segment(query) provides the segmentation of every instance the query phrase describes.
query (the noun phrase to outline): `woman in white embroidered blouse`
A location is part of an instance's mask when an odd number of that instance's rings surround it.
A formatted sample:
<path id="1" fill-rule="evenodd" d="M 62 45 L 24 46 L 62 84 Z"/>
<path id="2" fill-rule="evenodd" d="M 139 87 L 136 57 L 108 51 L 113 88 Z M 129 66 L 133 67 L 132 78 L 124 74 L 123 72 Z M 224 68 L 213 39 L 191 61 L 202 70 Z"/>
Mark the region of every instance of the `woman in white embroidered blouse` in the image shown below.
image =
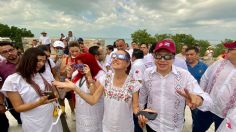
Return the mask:
<path id="1" fill-rule="evenodd" d="M 15 110 L 21 114 L 22 124 L 22 128 L 24 132 L 48 132 L 53 122 L 53 114 L 54 106 L 52 103 L 56 98 L 52 99 L 48 99 L 49 96 L 45 96 L 42 92 L 48 90 L 52 91 L 53 89 L 50 84 L 52 80 L 50 76 L 45 76 L 42 74 L 45 70 L 46 54 L 38 48 L 31 48 L 26 50 L 20 61 L 15 73 L 11 75 L 6 79 L 2 88 L 2 91 L 6 92 L 7 95 L 12 103 Z M 61 124 L 60 122 L 53 128 L 52 132 L 61 132 L 62 130 Z"/>
<path id="2" fill-rule="evenodd" d="M 111 65 L 115 73 L 110 74 L 106 74 L 99 78 L 94 84 L 93 80 L 89 81 L 90 92 L 92 88 L 93 90 L 95 92 L 89 95 L 84 92 L 77 87 L 74 83 L 67 80 L 66 82 L 58 82 L 56 81 L 52 83 L 60 88 L 65 88 L 74 90 L 77 94 L 87 102 L 92 105 L 96 104 L 102 95 L 104 95 L 104 114 L 102 123 L 103 125 L 103 132 L 134 132 L 133 113 L 139 112 L 138 101 L 138 91 L 141 86 L 139 82 L 134 80 L 131 76 L 128 76 L 131 64 L 130 59 L 129 53 L 123 50 L 117 50 L 112 56 L 112 63 Z M 88 67 L 86 67 L 85 72 L 89 71 Z"/>

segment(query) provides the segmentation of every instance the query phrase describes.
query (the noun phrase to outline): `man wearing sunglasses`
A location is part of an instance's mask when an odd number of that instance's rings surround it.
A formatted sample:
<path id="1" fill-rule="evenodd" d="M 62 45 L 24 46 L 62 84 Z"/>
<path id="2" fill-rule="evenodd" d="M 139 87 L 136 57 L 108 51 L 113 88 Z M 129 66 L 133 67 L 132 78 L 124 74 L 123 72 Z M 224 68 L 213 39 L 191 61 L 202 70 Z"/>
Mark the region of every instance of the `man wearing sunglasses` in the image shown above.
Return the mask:
<path id="1" fill-rule="evenodd" d="M 20 59 L 20 57 L 17 53 L 17 50 L 13 47 L 12 43 L 8 42 L 0 42 L 0 55 L 4 57 L 5 59 L 4 61 L 0 62 L 0 79 L 1 77 L 0 84 L 0 89 L 1 89 L 4 82 L 7 77 L 15 72 L 16 65 L 17 65 Z M 5 107 L 4 98 L 5 98 L 3 94 L 0 91 L 0 131 L 7 132 L 9 125 L 8 120 L 4 112 L 6 111 Z M 7 106 L 10 112 L 14 117 L 17 120 L 18 124 L 22 124 L 20 117 L 20 114 L 15 111 L 12 106 L 11 102 L 6 97 Z"/>
<path id="2" fill-rule="evenodd" d="M 157 43 L 153 53 L 155 66 L 149 68 L 145 70 L 143 80 L 143 86 L 140 90 L 139 97 L 139 104 L 140 109 L 144 108 L 144 105 L 147 104 L 147 108 L 152 109 L 158 113 L 157 119 L 148 121 L 144 116 L 139 116 L 139 123 L 141 127 L 144 127 L 146 123 L 147 132 L 153 132 L 158 131 L 165 132 L 170 131 L 181 132 L 183 128 L 184 124 L 184 119 L 185 105 L 187 104 L 191 109 L 195 109 L 196 107 L 200 107 L 204 108 L 206 105 L 212 103 L 208 95 L 204 93 L 192 75 L 187 71 L 173 65 L 174 60 L 176 51 L 175 43 L 171 40 L 166 39 Z"/>

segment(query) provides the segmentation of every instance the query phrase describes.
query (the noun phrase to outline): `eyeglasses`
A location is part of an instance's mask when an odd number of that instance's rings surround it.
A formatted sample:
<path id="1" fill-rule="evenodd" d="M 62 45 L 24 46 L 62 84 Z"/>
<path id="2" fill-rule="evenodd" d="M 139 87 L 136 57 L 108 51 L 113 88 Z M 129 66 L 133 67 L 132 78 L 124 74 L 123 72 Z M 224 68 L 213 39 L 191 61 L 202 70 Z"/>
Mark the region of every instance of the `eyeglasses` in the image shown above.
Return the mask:
<path id="1" fill-rule="evenodd" d="M 6 54 L 14 51 L 16 50 L 14 48 L 10 48 L 12 49 L 4 50 L 0 53 L 2 54 Z"/>
<path id="2" fill-rule="evenodd" d="M 163 58 L 165 60 L 170 60 L 174 58 L 174 56 L 172 55 L 166 55 L 154 54 L 154 58 L 159 60 Z"/>
<path id="3" fill-rule="evenodd" d="M 113 53 L 111 56 L 112 59 L 117 59 L 124 60 L 128 61 L 128 59 L 126 55 L 125 54 L 121 54 Z"/>

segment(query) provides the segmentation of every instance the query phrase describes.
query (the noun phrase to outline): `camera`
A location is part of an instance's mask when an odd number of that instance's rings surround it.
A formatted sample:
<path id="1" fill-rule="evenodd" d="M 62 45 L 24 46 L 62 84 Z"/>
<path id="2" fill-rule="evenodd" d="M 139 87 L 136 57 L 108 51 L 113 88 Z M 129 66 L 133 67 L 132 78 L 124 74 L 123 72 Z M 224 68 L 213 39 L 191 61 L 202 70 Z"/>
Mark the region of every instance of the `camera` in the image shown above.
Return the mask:
<path id="1" fill-rule="evenodd" d="M 48 96 L 49 101 L 51 99 L 52 99 L 56 98 L 55 94 L 51 91 L 43 91 L 43 95 Z"/>
<path id="2" fill-rule="evenodd" d="M 83 70 L 85 66 L 84 64 L 73 64 L 72 66 L 73 68 Z"/>

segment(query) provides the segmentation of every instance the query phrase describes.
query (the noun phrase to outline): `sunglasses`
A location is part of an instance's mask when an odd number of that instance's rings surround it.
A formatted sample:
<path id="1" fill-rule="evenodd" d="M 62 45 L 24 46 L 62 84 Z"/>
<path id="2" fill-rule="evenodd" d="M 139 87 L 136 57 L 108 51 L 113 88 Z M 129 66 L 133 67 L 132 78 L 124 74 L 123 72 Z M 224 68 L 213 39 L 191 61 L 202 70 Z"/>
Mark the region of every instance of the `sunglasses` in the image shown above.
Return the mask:
<path id="1" fill-rule="evenodd" d="M 170 60 L 174 58 L 174 56 L 172 55 L 166 55 L 154 54 L 154 58 L 160 60 L 163 58 L 165 60 Z"/>
<path id="2" fill-rule="evenodd" d="M 124 60 L 128 61 L 128 59 L 126 55 L 125 54 L 121 54 L 113 53 L 111 56 L 112 59 L 117 59 Z"/>
<path id="3" fill-rule="evenodd" d="M 11 49 L 5 50 L 0 53 L 5 54 L 15 51 L 14 50 L 16 49 L 12 48 Z"/>

